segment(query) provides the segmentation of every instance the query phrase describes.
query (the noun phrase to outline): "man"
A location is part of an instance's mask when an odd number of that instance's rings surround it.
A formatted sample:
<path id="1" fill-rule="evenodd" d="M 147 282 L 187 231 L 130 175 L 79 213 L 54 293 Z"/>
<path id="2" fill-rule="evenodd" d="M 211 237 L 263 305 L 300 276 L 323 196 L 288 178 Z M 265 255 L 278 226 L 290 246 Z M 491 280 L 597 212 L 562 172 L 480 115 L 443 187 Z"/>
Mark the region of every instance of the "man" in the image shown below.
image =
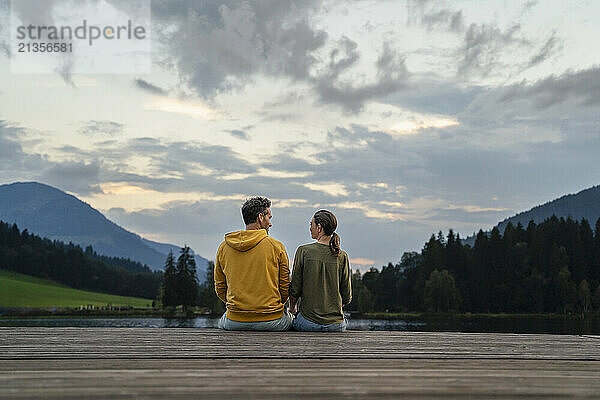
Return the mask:
<path id="1" fill-rule="evenodd" d="M 227 310 L 218 323 L 219 328 L 229 330 L 257 330 L 282 331 L 290 328 L 293 316 L 283 307 L 288 298 L 289 279 L 289 263 L 287 254 L 282 243 L 267 235 L 271 225 L 271 201 L 264 197 L 254 197 L 247 200 L 242 207 L 242 215 L 246 226 L 246 230 L 227 233 L 217 252 L 214 271 L 215 290 L 219 298 L 226 303 Z"/>

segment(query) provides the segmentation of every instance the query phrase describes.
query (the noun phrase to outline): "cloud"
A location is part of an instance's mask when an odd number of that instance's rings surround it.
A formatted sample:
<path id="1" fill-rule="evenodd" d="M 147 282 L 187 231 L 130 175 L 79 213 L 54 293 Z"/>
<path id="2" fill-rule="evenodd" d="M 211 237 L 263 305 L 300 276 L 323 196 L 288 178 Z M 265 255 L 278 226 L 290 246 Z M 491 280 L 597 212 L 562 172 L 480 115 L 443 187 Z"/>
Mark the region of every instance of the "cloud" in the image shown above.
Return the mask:
<path id="1" fill-rule="evenodd" d="M 432 221 L 447 221 L 453 224 L 464 224 L 469 223 L 476 226 L 478 225 L 482 227 L 495 223 L 492 221 L 500 221 L 508 215 L 514 214 L 515 210 L 504 207 L 484 207 L 473 205 L 450 205 L 446 207 L 432 209 L 426 219 Z"/>
<path id="2" fill-rule="evenodd" d="M 505 28 L 501 27 L 495 22 L 472 23 L 466 26 L 463 11 L 440 7 L 440 3 L 425 1 L 408 1 L 407 6 L 407 25 L 417 24 L 423 27 L 429 32 L 439 30 L 463 35 L 462 44 L 455 52 L 458 78 L 480 78 L 493 77 L 500 73 L 504 75 L 513 76 L 542 63 L 547 59 L 557 54 L 562 48 L 563 41 L 557 36 L 556 31 L 551 31 L 548 37 L 542 41 L 534 37 L 526 37 L 521 29 L 523 25 L 528 23 L 527 13 L 537 5 L 537 1 L 528 1 L 517 11 L 516 16 L 511 18 L 511 24 Z M 445 53 L 439 53 L 437 59 L 443 57 Z M 421 48 L 418 53 L 426 50 Z M 511 10 L 506 12 L 516 12 Z"/>
<path id="3" fill-rule="evenodd" d="M 570 71 L 558 76 L 552 75 L 546 78 L 539 80 L 532 84 L 524 82 L 510 86 L 503 91 L 503 95 L 500 99 L 502 103 L 519 102 L 526 100 L 532 101 L 532 104 L 539 109 L 545 109 L 565 102 L 569 100 L 574 100 L 579 106 L 595 107 L 600 105 L 600 67 L 594 67 L 589 69 L 577 71 Z"/>
<path id="4" fill-rule="evenodd" d="M 10 16 L 9 14 L 10 4 L 9 0 L 0 0 L 0 50 L 4 53 L 6 57 L 10 57 L 10 34 L 6 28 L 10 26 Z"/>
<path id="5" fill-rule="evenodd" d="M 4 121 L 0 121 L 0 179 L 6 182 L 12 182 L 20 180 L 35 181 L 41 181 L 76 193 L 87 194 L 98 191 L 97 184 L 100 179 L 100 166 L 97 161 L 92 163 L 69 161 L 60 162 L 49 159 L 48 154 L 40 154 L 31 150 L 27 151 L 29 146 L 22 146 L 37 140 L 33 138 L 34 132 L 29 132 L 23 128 L 11 126 Z M 80 150 L 75 147 L 64 150 L 70 152 Z"/>
<path id="6" fill-rule="evenodd" d="M 511 85 L 494 88 L 488 88 L 477 96 L 464 111 L 458 114 L 458 118 L 461 123 L 477 125 L 482 129 L 507 131 L 511 125 L 520 131 L 520 136 L 524 138 L 529 136 L 531 141 L 551 140 L 555 142 L 561 139 L 560 132 L 574 131 L 581 133 L 595 125 L 600 101 L 599 89 L 600 69 L 598 66 L 578 71 L 568 71 L 558 75 L 551 75 L 536 81 L 521 81 Z"/>
<path id="7" fill-rule="evenodd" d="M 167 95 L 167 91 L 162 88 L 152 84 L 143 79 L 139 78 L 135 78 L 134 81 L 135 86 L 151 94 L 165 96 L 163 95 Z"/>
<path id="8" fill-rule="evenodd" d="M 302 185 L 313 191 L 322 192 L 330 196 L 336 197 L 341 196 L 346 197 L 348 193 L 342 184 L 335 183 L 305 183 Z"/>
<path id="9" fill-rule="evenodd" d="M 266 111 L 262 111 L 258 114 L 264 116 L 262 119 L 263 122 L 281 122 L 286 123 L 284 122 L 300 121 L 300 116 L 296 113 L 274 113 Z"/>
<path id="10" fill-rule="evenodd" d="M 58 5 L 61 1 L 48 1 L 26 0 L 21 1 L 10 1 L 11 12 L 13 12 L 23 20 L 36 25 L 52 25 L 54 20 L 52 14 L 54 7 Z"/>
<path id="11" fill-rule="evenodd" d="M 521 209 L 526 209 L 563 192 L 566 188 L 579 189 L 594 181 L 594 164 L 600 168 L 596 155 L 600 149 L 596 138 L 571 136 L 558 143 L 529 144 L 508 139 L 500 146 L 489 139 L 501 135 L 494 126 L 485 132 L 467 125 L 448 128 L 434 128 L 418 136 L 395 137 L 359 126 L 340 128 L 330 132 L 327 151 L 322 149 L 322 143 L 314 143 L 314 156 L 321 163 L 317 166 L 283 154 L 275 154 L 270 162 L 246 166 L 232 150 L 193 143 L 186 144 L 144 139 L 117 146 L 132 157 L 154 154 L 155 172 L 163 173 L 179 171 L 179 178 L 159 178 L 130 174 L 112 175 L 110 179 L 137 182 L 140 186 L 162 191 L 181 191 L 183 183 L 187 191 L 197 190 L 214 194 L 214 198 L 263 194 L 277 200 L 276 219 L 285 216 L 285 222 L 277 223 L 275 237 L 284 237 L 291 248 L 303 241 L 306 220 L 319 208 L 333 209 L 343 229 L 342 241 L 349 247 L 349 254 L 373 255 L 375 250 L 362 247 L 359 232 L 369 232 L 380 239 L 381 251 L 387 254 L 383 246 L 392 246 L 400 240 L 405 244 L 401 251 L 419 247 L 429 233 L 452 227 L 468 234 L 477 227 L 491 226 L 499 220 Z M 239 200 L 197 200 L 163 205 L 159 208 L 125 212 L 117 221 L 142 233 L 156 231 L 162 225 L 174 226 L 187 222 L 189 227 L 180 233 L 165 233 L 184 241 L 193 234 L 194 227 L 214 224 L 220 228 L 197 234 L 208 242 L 203 244 L 196 238 L 192 244 L 201 254 L 210 255 L 221 239 L 220 231 L 227 232 L 239 226 Z M 258 175 L 261 168 L 283 171 L 307 171 L 311 174 L 276 177 Z M 231 158 L 227 164 L 239 166 L 218 172 L 214 165 L 225 156 Z M 224 181 L 219 178 L 223 174 L 231 174 L 235 170 L 248 176 L 243 179 Z M 344 193 L 327 194 L 322 182 L 343 189 Z M 192 162 L 163 165 L 161 160 L 181 158 Z M 204 176 L 198 174 L 200 162 L 210 167 L 211 174 Z M 447 130 L 461 133 L 445 137 Z M 213 162 L 204 157 L 215 152 Z"/>
<path id="12" fill-rule="evenodd" d="M 368 202 L 363 202 L 349 201 L 336 204 L 338 208 L 347 209 L 351 209 L 360 210 L 366 218 L 377 219 L 383 220 L 387 222 L 392 222 L 402 220 L 406 220 L 406 216 L 401 213 L 394 211 L 395 212 L 382 211 L 375 206 L 377 205 L 372 205 Z"/>
<path id="13" fill-rule="evenodd" d="M 484 130 L 465 121 L 462 125 L 443 128 L 428 128 L 418 135 L 397 137 L 356 125 L 347 128 L 339 127 L 329 132 L 326 150 L 321 142 L 304 145 L 302 153 L 309 154 L 314 163 L 296 157 L 284 149 L 267 161 L 250 163 L 244 157 L 225 146 L 216 146 L 194 142 L 175 142 L 146 138 L 111 143 L 94 154 L 82 155 L 89 167 L 96 160 L 103 159 L 103 173 L 98 179 L 102 182 L 125 182 L 161 192 L 180 191 L 183 183 L 187 191 L 211 192 L 218 196 L 244 196 L 263 193 L 284 202 L 290 199 L 303 200 L 307 203 L 294 201 L 293 206 L 331 206 L 355 212 L 365 218 L 374 220 L 433 224 L 435 220 L 423 218 L 433 215 L 425 210 L 434 210 L 445 218 L 464 217 L 463 221 L 487 221 L 501 213 L 503 209 L 517 209 L 517 203 L 543 190 L 550 191 L 566 182 L 583 184 L 589 181 L 591 174 L 583 174 L 576 180 L 567 177 L 563 168 L 545 158 L 545 154 L 556 154 L 553 159 L 564 160 L 567 170 L 577 170 L 576 163 L 593 162 L 594 137 L 579 137 L 577 143 L 573 135 L 554 144 L 539 142 L 535 145 L 516 136 L 507 136 L 506 132 L 512 125 L 490 125 Z M 130 165 L 140 158 L 148 161 L 147 169 L 134 174 Z M 593 130 L 596 125 L 563 127 L 577 132 Z M 490 203 L 490 198 L 504 192 L 503 203 Z M 443 203 L 428 203 L 426 198 L 443 199 Z M 96 178 L 92 175 L 87 178 L 91 184 Z"/>
<path id="14" fill-rule="evenodd" d="M 89 163 L 72 161 L 56 163 L 48 168 L 40 175 L 40 179 L 45 183 L 62 188 L 62 189 L 84 195 L 100 192 L 100 189 L 96 183 L 100 181 L 101 166 L 98 162 Z"/>
<path id="15" fill-rule="evenodd" d="M 22 150 L 21 146 L 16 139 L 22 134 L 22 129 L 10 125 L 5 121 L 0 120 L 0 161 L 9 162 L 14 160 L 22 154 Z"/>
<path id="16" fill-rule="evenodd" d="M 535 7 L 536 5 L 537 7 L 538 1 L 536 0 L 528 0 L 523 6 L 521 14 L 525 14 Z"/>
<path id="17" fill-rule="evenodd" d="M 459 51 L 460 57 L 458 65 L 458 74 L 461 76 L 480 76 L 484 77 L 492 74 L 495 69 L 502 66 L 501 57 L 503 52 L 511 48 L 515 48 L 521 46 L 531 46 L 531 42 L 519 35 L 521 28 L 520 24 L 515 24 L 504 30 L 493 24 L 478 24 L 472 23 L 465 32 L 463 44 Z"/>
<path id="18" fill-rule="evenodd" d="M 180 114 L 188 116 L 194 119 L 209 120 L 214 120 L 220 118 L 221 114 L 218 110 L 211 107 L 208 103 L 196 100 L 171 98 L 165 97 L 161 97 L 145 103 L 143 108 L 150 110 L 155 110 L 170 113 Z"/>
<path id="19" fill-rule="evenodd" d="M 158 39 L 164 43 L 182 78 L 201 96 L 208 98 L 219 92 L 242 86 L 251 80 L 255 73 L 286 76 L 296 79 L 304 79 L 315 60 L 312 53 L 323 46 L 327 37 L 326 33 L 311 26 L 309 22 L 309 14 L 320 7 L 320 1 L 297 2 L 286 0 L 262 2 L 226 1 L 220 2 L 174 1 L 157 1 L 152 3 L 152 18 L 159 24 L 169 28 Z"/>
<path id="20" fill-rule="evenodd" d="M 28 25 L 31 24 L 41 26 L 49 26 L 56 25 L 54 19 L 54 8 L 63 6 L 72 8 L 73 5 L 67 0 L 40 1 L 34 0 L 25 0 L 21 1 L 10 1 L 11 10 L 21 21 Z M 63 78 L 64 82 L 75 88 L 75 84 L 72 78 L 72 73 L 74 66 L 74 57 L 72 53 L 67 52 L 62 54 L 54 70 Z M 70 43 L 66 40 L 58 39 L 57 43 Z"/>
<path id="21" fill-rule="evenodd" d="M 444 209 L 447 210 L 460 210 L 464 211 L 468 213 L 475 213 L 496 212 L 501 212 L 508 211 L 508 208 L 494 207 L 483 207 L 472 205 L 450 205 Z"/>
<path id="22" fill-rule="evenodd" d="M 250 140 L 250 137 L 248 133 L 242 130 L 235 129 L 229 131 L 230 135 L 238 139 L 245 140 Z"/>
<path id="23" fill-rule="evenodd" d="M 550 36 L 544 43 L 535 55 L 531 57 L 526 67 L 530 68 L 539 64 L 543 62 L 547 59 L 555 54 L 562 49 L 563 44 L 561 40 L 557 38 L 556 34 L 554 31 Z"/>
<path id="24" fill-rule="evenodd" d="M 352 258 L 351 260 L 350 258 L 350 263 L 354 265 L 367 266 L 375 265 L 376 263 L 375 261 L 367 258 Z"/>
<path id="25" fill-rule="evenodd" d="M 123 132 L 124 125 L 120 123 L 113 121 L 108 121 L 106 120 L 102 121 L 90 120 L 83 126 L 77 131 L 80 133 L 86 135 L 90 135 L 99 134 L 112 136 L 120 134 Z"/>
<path id="26" fill-rule="evenodd" d="M 264 110 L 268 110 L 279 107 L 283 105 L 299 104 L 306 99 L 306 95 L 300 93 L 296 91 L 289 91 L 291 92 L 284 93 L 276 97 L 273 101 L 265 102 L 262 107 Z"/>
<path id="27" fill-rule="evenodd" d="M 431 128 L 441 128 L 459 125 L 458 121 L 455 119 L 430 117 L 428 118 L 424 118 L 417 120 L 413 118 L 397 122 L 390 127 L 382 130 L 390 134 L 405 135 L 417 134 L 423 130 Z"/>
<path id="28" fill-rule="evenodd" d="M 387 96 L 383 101 L 389 104 L 397 105 L 417 112 L 447 115 L 455 115 L 465 110 L 472 101 L 488 89 L 484 87 L 476 85 L 462 85 L 457 82 L 451 82 L 440 78 L 422 77 L 415 77 L 410 86 L 404 90 Z"/>
<path id="29" fill-rule="evenodd" d="M 339 105 L 348 113 L 361 111 L 366 101 L 383 98 L 388 95 L 406 87 L 409 74 L 405 62 L 405 58 L 394 49 L 391 43 L 384 43 L 382 51 L 375 65 L 377 72 L 375 81 L 357 85 L 353 82 L 340 79 L 340 75 L 346 70 L 355 64 L 358 59 L 358 54 L 356 50 L 356 43 L 346 38 L 341 41 L 341 48 L 336 48 L 330 52 L 330 61 L 327 71 L 318 78 L 314 79 L 317 92 L 322 103 Z"/>
<path id="30" fill-rule="evenodd" d="M 316 27 L 312 21 L 314 13 L 321 8 L 321 1 L 297 2 L 287 0 L 275 2 L 256 2 L 226 1 L 219 4 L 212 2 L 181 1 L 175 2 L 158 1 L 153 3 L 153 16 L 158 26 L 164 26 L 158 38 L 164 44 L 169 58 L 184 82 L 205 100 L 212 99 L 220 93 L 242 88 L 258 76 L 286 79 L 308 85 L 317 95 L 320 103 L 337 105 L 347 112 L 356 112 L 362 109 L 365 102 L 385 96 L 404 87 L 408 74 L 404 59 L 392 43 L 385 43 L 375 64 L 375 71 L 372 78 L 356 80 L 346 76 L 350 73 L 362 73 L 356 64 L 360 57 L 356 42 L 345 36 L 333 44 L 325 31 Z M 279 120 L 291 116 L 279 114 Z M 266 119 L 271 120 L 278 117 L 267 115 Z"/>
<path id="31" fill-rule="evenodd" d="M 439 8 L 437 3 L 426 0 L 409 0 L 407 3 L 407 26 L 415 23 L 423 26 L 429 31 L 437 29 L 458 33 L 464 31 L 464 18 L 462 10 L 455 11 L 450 9 L 443 8 Z"/>
<path id="32" fill-rule="evenodd" d="M 257 173 L 257 167 L 229 147 L 193 141 L 172 141 L 154 138 L 142 137 L 114 142 L 110 142 L 103 146 L 98 145 L 95 151 L 88 156 L 89 160 L 96 159 L 101 159 L 113 166 L 115 171 L 122 171 L 111 175 L 110 181 L 118 181 L 139 182 L 144 187 L 155 185 L 158 190 L 171 191 L 178 187 L 185 180 L 188 190 L 194 190 L 207 191 L 206 187 L 224 189 L 235 185 L 228 185 L 218 180 L 224 176 L 235 174 L 253 174 Z M 137 169 L 138 173 L 124 172 L 136 170 L 134 167 L 140 160 L 146 161 L 143 168 Z"/>
<path id="33" fill-rule="evenodd" d="M 453 11 L 444 9 L 442 10 L 430 12 L 422 16 L 421 23 L 430 31 L 437 27 L 441 27 L 446 30 L 458 33 L 463 32 L 465 28 L 464 21 L 464 17 L 462 11 Z"/>
<path id="34" fill-rule="evenodd" d="M 350 254 L 378 260 L 376 254 L 388 254 L 402 242 L 397 257 L 405 250 L 418 248 L 429 233 L 451 227 L 469 233 L 477 227 L 491 226 L 504 217 L 570 190 L 575 191 L 597 181 L 599 143 L 597 139 L 598 120 L 558 126 L 564 133 L 556 143 L 540 141 L 533 144 L 519 137 L 521 129 L 512 123 L 476 125 L 465 119 L 459 126 L 425 129 L 416 136 L 396 136 L 358 125 L 333 128 L 322 142 L 301 143 L 302 155 L 310 154 L 310 162 L 283 149 L 265 161 L 250 162 L 227 146 L 149 138 L 125 139 L 98 142 L 91 151 L 63 145 L 59 161 L 50 161 L 47 154 L 25 153 L 22 144 L 28 138 L 23 129 L 6 126 L 0 132 L 0 163 L 3 176 L 40 180 L 93 199 L 97 196 L 125 196 L 108 215 L 119 223 L 144 235 L 161 232 L 167 240 L 192 244 L 201 254 L 211 256 L 225 232 L 237 229 L 241 225 L 239 206 L 244 197 L 261 193 L 277 200 L 275 237 L 283 237 L 291 248 L 308 240 L 305 223 L 318 208 L 332 209 L 338 218 L 343 244 Z M 364 231 L 377 238 L 377 243 L 364 244 Z M 143 203 L 131 199 L 149 192 Z M 131 209 L 131 204 L 140 204 L 141 209 Z M 517 131 L 511 137 L 506 131 Z M 540 121 L 530 121 L 536 127 Z"/>
<path id="35" fill-rule="evenodd" d="M 194 248 L 197 253 L 209 259 L 214 259 L 217 248 L 225 233 L 235 230 L 243 229 L 243 222 L 241 216 L 240 208 L 242 201 L 229 200 L 209 201 L 176 202 L 165 204 L 163 208 L 150 208 L 129 212 L 121 208 L 112 208 L 106 211 L 107 217 L 121 225 L 133 230 L 143 236 L 176 243 L 180 245 L 187 244 Z M 162 237 L 155 237 L 157 233 L 161 233 Z"/>
<path id="36" fill-rule="evenodd" d="M 4 120 L 0 120 L 0 178 L 4 180 L 31 180 L 40 170 L 44 170 L 49 162 L 43 157 L 37 154 L 30 154 L 25 151 L 22 144 L 28 141 L 28 132 L 23 128 L 11 124 Z"/>

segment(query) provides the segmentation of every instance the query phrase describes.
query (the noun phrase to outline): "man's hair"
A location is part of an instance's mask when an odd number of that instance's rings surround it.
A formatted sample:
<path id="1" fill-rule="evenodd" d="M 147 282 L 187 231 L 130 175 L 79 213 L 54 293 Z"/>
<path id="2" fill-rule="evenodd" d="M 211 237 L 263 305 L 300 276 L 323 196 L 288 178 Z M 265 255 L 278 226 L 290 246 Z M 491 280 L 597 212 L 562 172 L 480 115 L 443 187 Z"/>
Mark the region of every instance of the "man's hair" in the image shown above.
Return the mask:
<path id="1" fill-rule="evenodd" d="M 253 197 L 246 200 L 242 206 L 242 214 L 245 224 L 248 225 L 255 222 L 260 214 L 264 214 L 267 208 L 270 208 L 271 202 L 268 198 L 264 197 Z"/>

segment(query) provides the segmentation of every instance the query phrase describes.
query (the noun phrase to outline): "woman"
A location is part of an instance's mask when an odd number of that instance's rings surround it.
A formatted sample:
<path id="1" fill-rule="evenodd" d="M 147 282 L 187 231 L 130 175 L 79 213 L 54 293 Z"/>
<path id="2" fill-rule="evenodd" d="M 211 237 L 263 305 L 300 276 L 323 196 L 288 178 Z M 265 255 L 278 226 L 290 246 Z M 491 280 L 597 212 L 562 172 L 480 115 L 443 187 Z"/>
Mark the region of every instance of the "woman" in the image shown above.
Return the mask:
<path id="1" fill-rule="evenodd" d="M 310 230 L 311 236 L 317 242 L 301 246 L 297 250 L 295 255 L 290 292 L 290 311 L 295 314 L 299 298 L 299 309 L 293 323 L 295 329 L 301 331 L 344 331 L 347 324 L 343 314 L 342 307 L 351 301 L 351 273 L 347 254 L 340 249 L 340 238 L 335 231 L 337 224 L 336 218 L 330 211 L 321 210 L 316 212 L 310 222 Z"/>

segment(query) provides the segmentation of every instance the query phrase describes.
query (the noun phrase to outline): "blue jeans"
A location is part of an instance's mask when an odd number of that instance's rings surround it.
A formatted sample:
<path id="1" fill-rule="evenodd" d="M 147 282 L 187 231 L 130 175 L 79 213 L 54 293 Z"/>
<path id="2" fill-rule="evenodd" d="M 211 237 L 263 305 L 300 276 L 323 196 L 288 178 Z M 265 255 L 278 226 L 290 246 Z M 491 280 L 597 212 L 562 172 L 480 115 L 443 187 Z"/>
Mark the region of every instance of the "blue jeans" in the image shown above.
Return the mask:
<path id="1" fill-rule="evenodd" d="M 324 325 L 318 324 L 308 320 L 302 316 L 301 312 L 298 312 L 295 317 L 292 324 L 295 330 L 300 331 L 310 331 L 333 332 L 341 332 L 346 330 L 347 324 L 346 318 L 342 323 Z"/>
<path id="2" fill-rule="evenodd" d="M 226 330 L 240 330 L 263 331 L 285 331 L 290 329 L 293 318 L 292 314 L 285 310 L 284 311 L 283 316 L 278 319 L 269 321 L 249 322 L 245 322 L 233 321 L 227 318 L 227 312 L 225 312 L 218 322 L 218 328 Z"/>

